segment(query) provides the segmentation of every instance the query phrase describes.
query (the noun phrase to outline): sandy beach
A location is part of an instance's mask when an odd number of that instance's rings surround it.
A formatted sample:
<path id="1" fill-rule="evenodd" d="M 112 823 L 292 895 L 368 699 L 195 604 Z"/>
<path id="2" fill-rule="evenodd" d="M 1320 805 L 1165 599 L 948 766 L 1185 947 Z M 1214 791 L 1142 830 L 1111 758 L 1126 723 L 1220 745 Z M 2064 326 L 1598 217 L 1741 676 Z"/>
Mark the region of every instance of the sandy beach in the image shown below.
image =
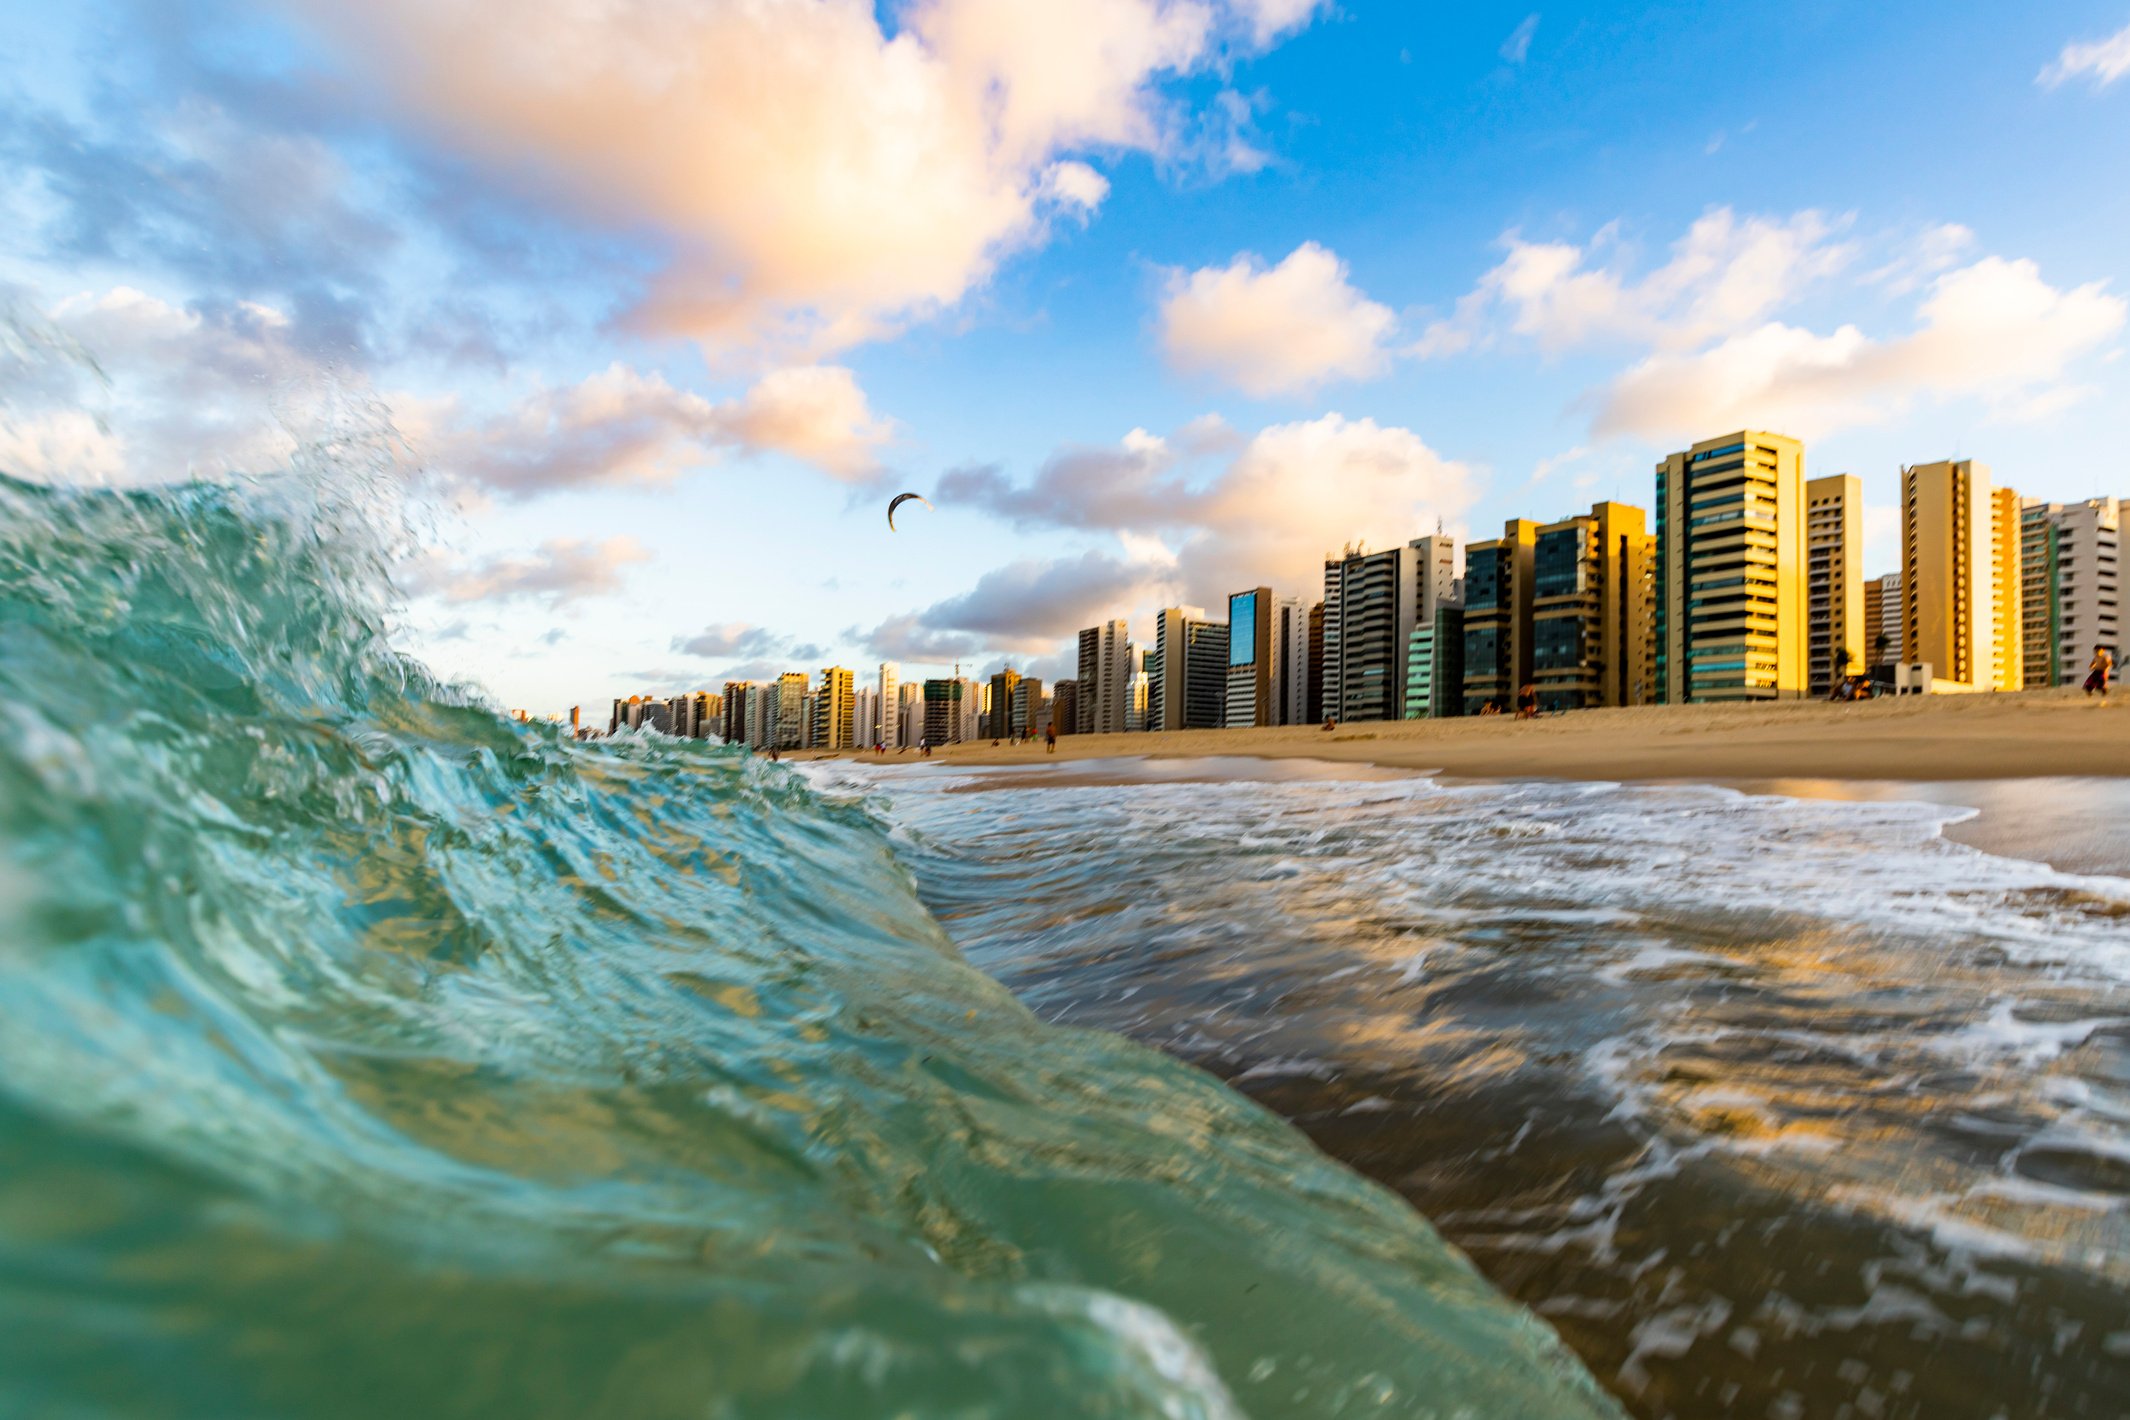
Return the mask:
<path id="1" fill-rule="evenodd" d="M 1479 778 L 1735 781 L 1781 779 L 1886 780 L 1920 782 L 2051 777 L 2130 776 L 2130 704 L 2088 698 L 2074 688 L 2025 693 L 1901 698 L 1843 705 L 1807 700 L 1760 706 L 1691 706 L 1579 711 L 1520 722 L 1507 717 L 1355 724 L 1328 732 L 1310 727 L 1060 737 L 1054 758 L 1040 744 L 995 746 L 988 740 L 940 748 L 932 763 L 1033 763 L 1135 756 L 1162 758 L 1224 755 L 1345 761 Z M 910 763 L 915 750 L 885 757 Z"/>

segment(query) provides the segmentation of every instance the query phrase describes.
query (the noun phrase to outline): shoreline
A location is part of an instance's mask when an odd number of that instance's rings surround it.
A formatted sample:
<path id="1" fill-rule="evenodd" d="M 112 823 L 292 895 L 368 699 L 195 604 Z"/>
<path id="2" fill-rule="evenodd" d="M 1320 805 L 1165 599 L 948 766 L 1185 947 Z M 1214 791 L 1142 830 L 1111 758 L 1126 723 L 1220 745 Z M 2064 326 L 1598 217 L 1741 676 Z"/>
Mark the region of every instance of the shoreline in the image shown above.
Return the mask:
<path id="1" fill-rule="evenodd" d="M 1158 761 L 1224 756 L 1363 764 L 1463 778 L 1741 784 L 1780 780 L 1936 783 L 2048 778 L 2130 778 L 2130 705 L 2090 698 L 2073 687 L 2043 691 L 1888 699 L 1851 705 L 1817 701 L 1585 710 L 1520 721 L 1505 717 L 1355 723 L 1327 732 L 1316 726 L 1063 736 L 1052 755 L 1039 743 L 994 746 L 988 739 L 941 747 L 926 761 L 914 752 L 793 751 L 789 759 L 847 758 L 866 763 L 1028 766 L 1131 757 Z"/>

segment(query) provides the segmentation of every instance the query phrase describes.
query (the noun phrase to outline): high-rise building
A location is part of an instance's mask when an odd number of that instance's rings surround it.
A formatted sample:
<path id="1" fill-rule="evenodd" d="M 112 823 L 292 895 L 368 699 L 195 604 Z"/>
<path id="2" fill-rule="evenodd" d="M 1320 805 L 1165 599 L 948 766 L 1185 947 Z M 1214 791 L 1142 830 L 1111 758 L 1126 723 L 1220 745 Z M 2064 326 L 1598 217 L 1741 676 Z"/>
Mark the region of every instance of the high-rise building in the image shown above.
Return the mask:
<path id="1" fill-rule="evenodd" d="M 1228 600 L 1228 656 L 1225 682 L 1223 722 L 1226 728 L 1245 728 L 1277 724 L 1274 691 L 1279 643 L 1274 633 L 1274 601 L 1270 587 L 1259 587 L 1231 595 Z"/>
<path id="2" fill-rule="evenodd" d="M 1078 684 L 1076 680 L 1068 679 L 1056 682 L 1052 689 L 1052 708 L 1051 723 L 1059 736 L 1077 733 L 1077 710 Z"/>
<path id="3" fill-rule="evenodd" d="M 878 701 L 880 708 L 877 738 L 891 753 L 904 743 L 901 735 L 901 704 L 899 664 L 891 662 L 882 662 L 878 668 Z"/>
<path id="4" fill-rule="evenodd" d="M 1147 729 L 1154 731 L 1173 731 L 1188 727 L 1186 686 L 1193 627 L 1205 624 L 1201 607 L 1169 607 L 1156 613 L 1155 644 L 1146 661 L 1149 684 Z M 1087 692 L 1084 677 L 1081 688 L 1083 702 Z M 1089 723 L 1083 707 L 1082 724 Z"/>
<path id="5" fill-rule="evenodd" d="M 1039 729 L 1038 721 L 1044 706 L 1043 684 L 1040 678 L 1022 677 L 1017 680 L 1009 696 L 1007 735 L 1016 737 Z"/>
<path id="6" fill-rule="evenodd" d="M 1807 620 L 1803 444 L 1785 436 L 1747 430 L 1701 441 L 1657 465 L 1656 681 L 1661 704 L 1798 698 L 1807 691 Z"/>
<path id="7" fill-rule="evenodd" d="M 1405 658 L 1412 627 L 1422 608 L 1421 551 L 1416 543 L 1369 553 L 1355 546 L 1326 566 L 1325 696 L 1335 707 L 1326 714 L 1344 721 L 1378 721 L 1404 718 Z"/>
<path id="8" fill-rule="evenodd" d="M 854 673 L 846 667 L 823 668 L 811 709 L 811 747 L 826 750 L 848 750 L 855 746 L 856 708 Z"/>
<path id="9" fill-rule="evenodd" d="M 1316 708 L 1307 701 L 1309 669 L 1309 605 L 1300 597 L 1279 597 L 1274 600 L 1272 632 L 1275 643 L 1272 694 L 1274 714 L 1271 724 L 1294 725 L 1310 723 Z"/>
<path id="10" fill-rule="evenodd" d="M 749 710 L 748 690 L 756 683 L 751 681 L 733 681 L 724 683 L 723 692 L 724 707 L 722 737 L 726 743 L 744 745 L 750 742 L 748 714 Z"/>
<path id="11" fill-rule="evenodd" d="M 1228 660 L 1228 629 L 1226 624 L 1192 619 L 1185 624 L 1184 729 L 1216 729 L 1224 726 Z"/>
<path id="12" fill-rule="evenodd" d="M 2052 686 L 2062 683 L 2059 661 L 2058 536 L 2054 515 L 2061 511 L 2061 505 L 2030 498 L 2021 503 L 2022 645 L 2024 685 L 2030 689 Z"/>
<path id="13" fill-rule="evenodd" d="M 1126 731 L 1134 733 L 1146 731 L 1149 727 L 1150 676 L 1145 669 L 1135 671 L 1127 688 L 1126 721 Z"/>
<path id="14" fill-rule="evenodd" d="M 1864 668 L 1867 656 L 1862 568 L 1862 496 L 1860 479 L 1846 474 L 1808 480 L 1805 492 L 1806 510 L 1807 690 L 1813 697 L 1828 697 L 1841 677 Z"/>
<path id="15" fill-rule="evenodd" d="M 914 748 L 925 733 L 925 685 L 921 682 L 903 682 L 898 685 L 899 707 L 899 748 Z"/>
<path id="16" fill-rule="evenodd" d="M 1416 633 L 1424 626 L 1435 630 L 1427 645 L 1436 664 L 1428 668 L 1424 678 L 1430 700 L 1442 694 L 1456 707 L 1445 712 L 1453 716 L 1462 710 L 1463 647 L 1462 639 L 1464 595 L 1463 560 L 1456 539 L 1440 531 L 1410 541 L 1416 564 L 1414 571 L 1417 598 L 1411 632 Z M 1442 613 L 1455 608 L 1458 644 L 1451 648 L 1440 639 L 1441 628 L 1447 624 Z M 1409 698 L 1412 682 L 1410 634 L 1407 645 L 1406 685 L 1409 694 L 1402 713 L 1411 719 L 1414 708 Z M 1455 667 L 1453 678 L 1445 683 L 1443 676 L 1446 667 Z"/>
<path id="17" fill-rule="evenodd" d="M 1336 720 L 1340 716 L 1343 688 L 1339 680 L 1342 663 L 1341 592 L 1346 561 L 1359 551 L 1357 545 L 1349 545 L 1340 556 L 1326 559 L 1324 573 L 1324 597 L 1319 606 L 1318 624 L 1313 630 L 1315 645 L 1315 672 L 1318 694 L 1315 708 L 1324 721 Z"/>
<path id="18" fill-rule="evenodd" d="M 867 684 L 856 689 L 853 698 L 852 748 L 870 749 L 876 741 L 879 710 L 878 690 Z"/>
<path id="19" fill-rule="evenodd" d="M 2053 515 L 2057 544 L 2058 683 L 2082 682 L 2096 646 L 2107 646 L 2120 665 L 2123 659 L 2124 641 L 2121 608 L 2123 585 L 2120 560 L 2123 505 L 2115 497 L 2102 497 L 2065 505 Z"/>
<path id="20" fill-rule="evenodd" d="M 2018 642 L 2021 567 L 2016 496 L 1999 498 L 1987 466 L 1967 460 L 1916 465 L 1903 469 L 1903 660 L 1930 666 L 1933 678 L 1969 688 L 2015 690 L 2023 684 L 2023 652 Z"/>
<path id="21" fill-rule="evenodd" d="M 2014 489 L 1999 487 L 1992 491 L 1992 563 L 1994 606 L 1994 652 L 1990 668 L 1994 685 L 2001 690 L 2025 689 L 2023 532 L 2020 495 Z"/>
<path id="22" fill-rule="evenodd" d="M 665 703 L 668 723 L 671 727 L 670 733 L 683 738 L 694 738 L 694 703 L 692 697 L 686 695 L 668 699 Z"/>
<path id="23" fill-rule="evenodd" d="M 1005 738 L 1012 734 L 1013 698 L 1022 676 L 1009 665 L 990 678 L 987 715 L 983 733 L 995 740 Z"/>
<path id="24" fill-rule="evenodd" d="M 1864 587 L 1864 652 L 1869 666 L 1875 669 L 1894 665 L 1904 660 L 1904 643 L 1902 625 L 1902 577 L 1898 572 L 1883 575 L 1866 583 Z"/>
<path id="25" fill-rule="evenodd" d="M 1320 601 L 1312 605 L 1309 612 L 1306 684 L 1304 688 L 1304 702 L 1310 719 L 1322 713 L 1326 704 L 1325 665 L 1325 630 L 1326 604 Z"/>
<path id="26" fill-rule="evenodd" d="M 781 684 L 748 682 L 745 690 L 747 735 L 746 743 L 754 750 L 764 751 L 779 746 L 781 699 Z"/>
<path id="27" fill-rule="evenodd" d="M 1158 639 L 1156 645 L 1145 654 L 1143 673 L 1147 682 L 1147 706 L 1141 728 L 1154 733 L 1166 729 L 1166 706 L 1168 702 L 1164 669 L 1166 659 L 1165 650 Z M 1157 614 L 1156 633 L 1159 639 L 1164 628 L 1161 619 Z"/>
<path id="28" fill-rule="evenodd" d="M 1074 733 L 1090 734 L 1095 732 L 1099 718 L 1097 685 L 1100 671 L 1102 630 L 1098 626 L 1080 629 L 1077 644 L 1076 678 L 1083 691 L 1076 697 L 1075 708 L 1076 722 Z"/>
<path id="29" fill-rule="evenodd" d="M 1404 715 L 1408 719 L 1457 717 L 1463 710 L 1465 607 L 1452 603 L 1442 604 L 1431 621 L 1414 624 L 1407 652 L 1407 683 Z"/>
<path id="30" fill-rule="evenodd" d="M 1120 618 L 1080 631 L 1078 649 L 1077 733 L 1119 733 L 1124 732 L 1126 692 L 1135 667 L 1128 622 Z"/>
<path id="31" fill-rule="evenodd" d="M 811 731 L 812 719 L 805 701 L 809 693 L 808 678 L 800 672 L 786 672 L 779 676 L 776 687 L 778 700 L 776 720 L 777 736 L 773 743 L 780 748 L 804 748 Z"/>
<path id="32" fill-rule="evenodd" d="M 1534 570 L 1538 526 L 1527 519 L 1508 520 L 1501 538 L 1470 544 L 1466 551 L 1463 685 L 1464 713 L 1477 716 L 1491 702 L 1499 711 L 1511 708 L 1521 687 L 1533 681 Z"/>
<path id="33" fill-rule="evenodd" d="M 1543 711 L 1651 704 L 1654 692 L 1654 541 L 1643 509 L 1609 501 L 1596 504 L 1591 512 L 1538 528 L 1533 546 L 1531 637 L 1532 676 Z"/>
<path id="34" fill-rule="evenodd" d="M 927 679 L 923 685 L 924 711 L 921 739 L 934 748 L 961 740 L 962 700 L 965 683 L 958 679 Z"/>
<path id="35" fill-rule="evenodd" d="M 983 731 L 984 697 L 988 687 L 982 682 L 972 678 L 956 677 L 964 690 L 959 705 L 960 717 L 958 739 L 962 742 L 972 742 L 982 737 Z"/>

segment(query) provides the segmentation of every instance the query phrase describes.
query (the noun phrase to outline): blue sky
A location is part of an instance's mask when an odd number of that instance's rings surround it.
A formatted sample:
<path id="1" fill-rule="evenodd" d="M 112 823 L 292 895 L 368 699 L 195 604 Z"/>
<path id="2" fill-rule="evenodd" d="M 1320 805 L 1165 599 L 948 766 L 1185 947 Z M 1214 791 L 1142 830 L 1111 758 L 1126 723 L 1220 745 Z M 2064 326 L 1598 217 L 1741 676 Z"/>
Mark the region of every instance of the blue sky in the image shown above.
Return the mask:
<path id="1" fill-rule="evenodd" d="M 2130 495 L 2121 457 L 2130 174 L 2130 3 L 1435 6 L 1269 0 L 919 0 L 893 5 L 741 0 L 383 0 L 364 6 L 188 0 L 6 8 L 0 301 L 91 351 L 109 383 L 55 368 L 0 370 L 0 465 L 35 478 L 136 482 L 275 467 L 337 418 L 389 421 L 407 447 L 401 478 L 440 518 L 434 544 L 406 564 L 407 645 L 436 666 L 536 712 L 825 664 L 1061 668 L 1073 627 L 1266 582 L 1301 593 L 1332 546 L 1564 516 L 1606 496 L 1646 504 L 1660 454 L 1745 422 L 1805 437 L 1810 471 L 1865 479 L 1872 572 L 1898 565 L 1892 510 L 1899 464 L 1957 453 L 2032 496 Z M 891 535 L 880 514 L 900 487 L 933 496 Z"/>

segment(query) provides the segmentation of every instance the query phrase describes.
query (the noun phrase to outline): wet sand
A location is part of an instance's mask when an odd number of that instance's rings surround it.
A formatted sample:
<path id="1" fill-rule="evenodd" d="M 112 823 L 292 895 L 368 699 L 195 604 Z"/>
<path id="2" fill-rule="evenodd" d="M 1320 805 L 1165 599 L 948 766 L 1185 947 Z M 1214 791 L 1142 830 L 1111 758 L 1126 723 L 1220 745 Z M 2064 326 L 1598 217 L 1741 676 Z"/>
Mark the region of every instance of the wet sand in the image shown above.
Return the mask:
<path id="1" fill-rule="evenodd" d="M 2045 778 L 2130 777 L 2130 703 L 2089 699 L 2073 688 L 2013 694 L 1915 697 L 1842 705 L 1807 700 L 1760 706 L 1691 706 L 1579 711 L 1522 722 L 1506 717 L 1352 724 L 1329 732 L 1310 727 L 1060 737 L 1054 756 L 1041 744 L 993 746 L 989 740 L 942 747 L 929 764 L 1036 764 L 1140 756 L 1156 759 L 1237 756 L 1320 759 L 1482 778 L 1723 782 L 1802 780 L 1933 782 Z M 886 759 L 915 763 L 915 750 Z"/>
<path id="2" fill-rule="evenodd" d="M 1977 810 L 1974 816 L 1945 826 L 1944 837 L 1998 856 L 2044 862 L 2064 872 L 2130 877 L 2130 785 L 2117 778 L 2083 777 L 1941 782 L 1798 780 L 1736 781 L 1730 787 L 1797 798 L 1854 801 L 1918 801 Z"/>

